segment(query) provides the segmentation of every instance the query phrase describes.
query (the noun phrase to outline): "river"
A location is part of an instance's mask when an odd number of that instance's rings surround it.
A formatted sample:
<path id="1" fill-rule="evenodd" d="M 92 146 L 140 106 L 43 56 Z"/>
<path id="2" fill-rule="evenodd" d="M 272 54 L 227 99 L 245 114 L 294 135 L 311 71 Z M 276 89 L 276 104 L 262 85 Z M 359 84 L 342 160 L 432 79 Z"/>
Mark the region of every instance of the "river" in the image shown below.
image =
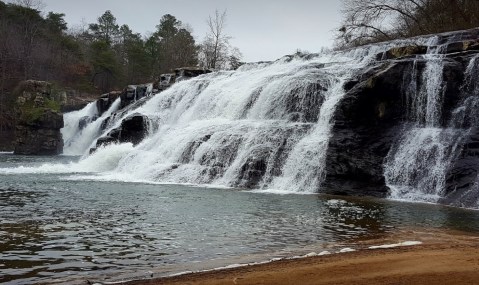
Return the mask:
<path id="1" fill-rule="evenodd" d="M 49 165 L 68 164 L 80 158 L 71 156 L 43 157 L 16 156 L 9 153 L 0 153 L 0 282 L 7 284 L 34 284 L 42 282 L 52 283 L 85 284 L 85 280 L 114 281 L 162 276 L 190 270 L 200 270 L 242 262 L 260 261 L 323 250 L 344 244 L 353 244 L 358 239 L 378 237 L 403 228 L 428 227 L 479 232 L 479 212 L 432 204 L 400 202 L 380 199 L 350 198 L 313 194 L 284 194 L 228 188 L 216 188 L 191 185 L 134 183 L 94 180 L 95 173 L 88 176 L 83 173 L 47 173 L 41 170 Z M 24 171 L 30 167 L 38 171 Z"/>

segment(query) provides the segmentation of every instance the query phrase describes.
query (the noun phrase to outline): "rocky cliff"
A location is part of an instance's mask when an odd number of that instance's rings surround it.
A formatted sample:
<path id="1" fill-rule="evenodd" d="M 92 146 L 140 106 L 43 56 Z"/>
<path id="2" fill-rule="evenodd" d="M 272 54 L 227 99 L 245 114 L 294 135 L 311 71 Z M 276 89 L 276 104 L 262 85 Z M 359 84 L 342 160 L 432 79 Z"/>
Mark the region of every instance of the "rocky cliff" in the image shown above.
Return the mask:
<path id="1" fill-rule="evenodd" d="M 479 29 L 466 31 L 439 35 L 435 46 L 410 46 L 396 47 L 378 55 L 376 64 L 368 67 L 354 79 L 345 84 L 346 93 L 334 116 L 335 121 L 328 149 L 326 178 L 323 185 L 325 192 L 337 194 L 366 195 L 385 197 L 390 195 L 391 189 L 386 180 L 385 169 L 388 157 L 393 154 L 409 128 L 423 129 L 425 133 L 430 130 L 449 130 L 465 135 L 455 140 L 456 148 L 447 154 L 432 151 L 426 147 L 418 153 L 412 152 L 401 159 L 412 160 L 419 159 L 416 176 L 401 180 L 407 186 L 419 186 L 413 184 L 430 174 L 419 172 L 421 167 L 435 168 L 432 159 L 447 156 L 453 162 L 443 161 L 439 162 L 445 164 L 450 163 L 444 173 L 437 173 L 438 177 L 445 174 L 445 178 L 440 200 L 445 203 L 456 203 L 461 206 L 471 206 L 477 202 L 478 192 L 470 190 L 477 186 L 477 179 L 479 171 L 477 139 L 477 107 L 469 105 L 466 101 L 479 97 L 478 90 L 467 90 L 464 80 L 479 54 Z M 441 94 L 438 101 L 437 124 L 427 124 L 427 118 L 418 119 L 410 114 L 417 111 L 415 103 L 427 104 L 431 98 L 420 98 L 420 92 L 427 92 L 427 85 L 432 83 L 425 73 L 431 60 L 425 54 L 437 48 L 437 57 L 440 62 L 440 77 L 437 84 Z M 470 108 L 469 118 L 461 118 L 460 126 L 454 123 L 458 110 Z M 413 94 L 407 89 L 412 87 L 416 88 Z M 473 73 L 475 81 L 479 74 Z M 423 161 L 431 165 L 420 165 Z M 404 162 L 403 167 L 408 167 Z"/>
<path id="2" fill-rule="evenodd" d="M 46 82 L 29 80 L 20 83 L 14 92 L 18 94 L 16 105 L 16 110 L 17 116 L 15 130 L 15 146 L 14 153 L 26 155 L 53 155 L 60 154 L 63 149 L 63 142 L 60 130 L 63 126 L 63 116 L 60 110 L 60 98 L 57 98 L 52 89 L 51 83 Z"/>

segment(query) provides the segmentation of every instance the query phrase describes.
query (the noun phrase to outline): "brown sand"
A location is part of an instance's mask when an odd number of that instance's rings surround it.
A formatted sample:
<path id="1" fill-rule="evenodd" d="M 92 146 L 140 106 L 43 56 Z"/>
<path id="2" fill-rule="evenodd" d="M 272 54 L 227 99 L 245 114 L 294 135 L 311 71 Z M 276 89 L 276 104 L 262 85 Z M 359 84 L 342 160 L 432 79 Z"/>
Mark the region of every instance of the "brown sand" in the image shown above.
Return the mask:
<path id="1" fill-rule="evenodd" d="M 356 244 L 357 251 L 353 252 L 290 260 L 284 260 L 258 265 L 253 265 L 239 268 L 189 274 L 173 277 L 131 282 L 126 284 L 133 285 L 174 284 L 189 284 L 193 285 L 206 284 L 210 285 L 217 284 L 272 284 L 276 285 L 287 284 L 295 285 L 322 284 L 449 284 L 479 284 L 479 237 L 461 233 L 425 232 L 409 231 L 398 236 L 377 240 L 362 241 Z M 371 245 L 376 245 L 400 242 L 407 240 L 416 240 L 423 241 L 422 245 L 384 249 L 367 249 Z"/>

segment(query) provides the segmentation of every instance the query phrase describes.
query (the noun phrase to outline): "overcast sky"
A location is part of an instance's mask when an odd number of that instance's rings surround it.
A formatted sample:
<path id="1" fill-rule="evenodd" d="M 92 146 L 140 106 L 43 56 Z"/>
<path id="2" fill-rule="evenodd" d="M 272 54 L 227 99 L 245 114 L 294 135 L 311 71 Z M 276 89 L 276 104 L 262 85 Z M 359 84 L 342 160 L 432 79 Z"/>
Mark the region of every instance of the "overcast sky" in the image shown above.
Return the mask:
<path id="1" fill-rule="evenodd" d="M 207 30 L 206 20 L 209 15 L 213 15 L 216 8 L 220 11 L 227 10 L 227 25 L 225 29 L 228 34 L 233 37 L 230 43 L 239 48 L 243 55 L 243 60 L 249 62 L 276 59 L 284 55 L 293 53 L 298 49 L 316 53 L 323 47 L 331 47 L 333 40 L 333 30 L 339 26 L 340 16 L 340 0 L 166 0 L 83 0 L 79 1 L 61 0 L 43 0 L 45 5 L 44 12 L 51 11 L 65 13 L 65 18 L 70 27 L 79 25 L 83 22 L 92 23 L 107 10 L 111 10 L 119 25 L 128 24 L 133 31 L 146 35 L 154 30 L 162 15 L 171 14 L 184 23 L 190 25 L 193 29 L 193 34 L 198 42 L 202 40 Z"/>

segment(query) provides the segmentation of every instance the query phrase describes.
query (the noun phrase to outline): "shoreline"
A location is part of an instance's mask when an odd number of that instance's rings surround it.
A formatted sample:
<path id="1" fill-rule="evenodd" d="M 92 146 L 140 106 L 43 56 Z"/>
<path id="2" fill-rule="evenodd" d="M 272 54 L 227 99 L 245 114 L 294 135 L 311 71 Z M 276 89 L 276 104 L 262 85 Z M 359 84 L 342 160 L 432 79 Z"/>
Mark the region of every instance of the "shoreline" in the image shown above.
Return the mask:
<path id="1" fill-rule="evenodd" d="M 202 284 L 206 285 L 227 284 L 373 284 L 474 284 L 479 283 L 479 242 L 479 236 L 468 233 L 436 230 L 424 230 L 418 231 L 410 230 L 401 232 L 392 236 L 378 239 L 358 241 L 354 247 L 354 251 L 346 250 L 347 246 L 329 254 L 314 253 L 304 256 L 286 258 L 253 264 L 235 264 L 214 269 L 143 280 L 139 280 L 115 283 L 129 285 L 179 284 Z M 394 245 L 390 249 L 388 245 Z"/>

